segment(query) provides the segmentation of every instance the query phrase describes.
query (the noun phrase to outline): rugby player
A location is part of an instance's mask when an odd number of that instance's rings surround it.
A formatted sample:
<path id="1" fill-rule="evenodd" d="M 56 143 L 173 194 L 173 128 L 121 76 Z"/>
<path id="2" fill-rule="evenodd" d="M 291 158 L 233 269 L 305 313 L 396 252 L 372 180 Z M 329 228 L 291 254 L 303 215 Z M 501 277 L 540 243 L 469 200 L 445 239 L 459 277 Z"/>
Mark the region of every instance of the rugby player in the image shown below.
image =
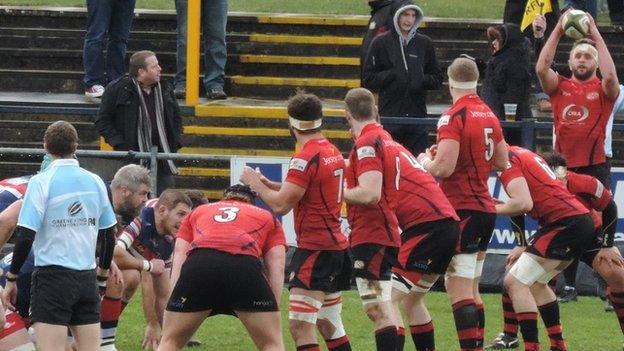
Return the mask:
<path id="1" fill-rule="evenodd" d="M 133 163 L 120 168 L 116 173 L 108 188 L 108 197 L 115 213 L 119 219 L 117 232 L 121 231 L 126 226 L 132 222 L 146 202 L 151 186 L 149 171 L 144 167 Z M 129 300 L 128 296 L 123 295 L 123 291 L 134 292 L 139 282 L 138 272 L 125 270 L 121 276 L 111 274 L 107 284 L 107 288 L 101 303 L 101 347 L 101 351 L 115 351 L 114 341 L 119 314 L 123 311 Z M 117 266 L 113 260 L 113 267 Z"/>
<path id="2" fill-rule="evenodd" d="M 590 175 L 596 178 L 609 189 L 611 185 L 610 165 L 611 149 L 611 128 L 613 121 L 612 111 L 620 93 L 619 83 L 614 62 L 605 43 L 592 17 L 589 15 L 589 30 L 587 38 L 575 42 L 569 54 L 568 64 L 572 74 L 572 78 L 566 78 L 555 72 L 552 68 L 557 46 L 564 33 L 562 25 L 562 15 L 540 53 L 536 66 L 537 75 L 544 92 L 550 96 L 553 112 L 553 145 L 554 151 L 563 155 L 567 161 L 570 170 L 577 173 Z M 566 287 L 560 301 L 565 302 L 576 299 L 575 283 L 578 261 L 574 261 L 564 272 Z M 600 69 L 601 79 L 597 75 L 597 69 Z"/>
<path id="3" fill-rule="evenodd" d="M 258 349 L 270 351 L 284 350 L 278 302 L 283 290 L 286 240 L 280 222 L 269 212 L 253 205 L 255 197 L 248 186 L 234 185 L 225 190 L 223 200 L 212 204 L 203 205 L 192 211 L 183 221 L 176 240 L 171 279 L 173 290 L 164 316 L 163 335 L 158 351 L 180 350 L 205 319 L 212 314 L 234 312 L 245 326 Z M 265 269 L 259 259 L 263 258 Z"/>
<path id="4" fill-rule="evenodd" d="M 348 219 L 351 230 L 350 234 L 351 252 L 353 256 L 353 273 L 365 312 L 373 324 L 377 350 L 395 350 L 400 340 L 393 316 L 391 299 L 392 285 L 391 278 L 392 274 L 391 269 L 396 264 L 398 249 L 400 242 L 398 222 L 392 208 L 388 194 L 395 182 L 388 177 L 396 167 L 393 154 L 384 164 L 386 145 L 393 141 L 391 136 L 377 121 L 378 114 L 374 106 L 372 95 L 368 90 L 362 88 L 350 90 L 345 99 L 346 106 L 345 115 L 355 142 L 354 146 L 349 156 L 349 163 L 347 169 L 347 186 L 344 190 L 344 196 L 348 206 Z M 367 113 L 363 113 L 362 109 L 368 109 Z"/>
<path id="5" fill-rule="evenodd" d="M 521 245 L 512 251 L 508 258 L 508 262 L 513 265 L 505 277 L 504 286 L 511 298 L 524 340 L 525 350 L 539 350 L 537 323 L 537 315 L 538 309 L 547 328 L 552 350 L 559 351 L 567 350 L 563 339 L 556 296 L 546 283 L 559 273 L 575 258 L 588 259 L 591 253 L 583 254 L 589 248 L 593 248 L 597 245 L 594 224 L 587 208 L 570 193 L 543 159 L 531 151 L 512 145 L 509 149 L 510 166 L 498 175 L 510 199 L 506 202 L 495 205 L 498 215 L 512 216 L 527 213 L 539 222 L 540 228 L 530 240 L 525 250 Z"/>
<path id="6" fill-rule="evenodd" d="M 433 325 L 429 314 L 424 304 L 423 297 L 440 275 L 445 272 L 453 256 L 459 235 L 458 219 L 453 208 L 432 176 L 426 172 L 411 153 L 400 144 L 392 140 L 377 122 L 377 111 L 372 93 L 361 87 L 348 92 L 345 99 L 346 109 L 346 118 L 357 141 L 354 152 L 363 158 L 352 155 L 349 166 L 362 173 L 358 178 L 368 182 L 370 177 L 374 180 L 369 184 L 358 182 L 358 186 L 345 190 L 345 196 L 348 201 L 352 191 L 359 191 L 366 196 L 371 192 L 385 195 L 385 202 L 378 200 L 376 206 L 388 205 L 395 214 L 401 228 L 405 228 L 402 233 L 398 259 L 394 264 L 392 299 L 393 309 L 389 310 L 387 301 L 377 302 L 386 291 L 376 294 L 370 289 L 364 291 L 363 300 L 372 299 L 366 306 L 369 316 L 384 313 L 391 323 L 386 325 L 396 328 L 399 338 L 393 349 L 402 349 L 404 341 L 401 337 L 404 333 L 398 305 L 404 300 L 413 340 L 418 350 L 434 350 Z M 381 212 L 373 215 L 377 208 L 369 209 L 364 206 L 356 207 L 350 204 L 349 211 L 357 210 L 353 222 L 360 225 L 359 230 L 364 230 L 365 223 L 377 223 L 374 229 L 381 227 L 381 232 L 376 235 L 388 240 L 387 233 L 393 231 L 383 230 L 383 224 L 388 221 Z M 375 284 L 386 289 L 387 283 L 376 277 L 359 285 L 364 287 Z M 388 275 L 391 263 L 382 261 L 384 266 L 383 277 Z M 377 244 L 377 249 L 390 251 L 394 248 Z M 359 218 L 361 211 L 370 217 Z M 378 350 L 387 347 L 378 343 Z M 352 229 L 352 241 L 357 236 Z M 369 269 L 375 264 L 367 261 Z M 367 277 L 372 276 L 370 270 Z M 372 148 L 359 151 L 366 147 Z M 372 177 L 368 172 L 374 172 Z"/>
<path id="7" fill-rule="evenodd" d="M 559 154 L 546 154 L 544 159 L 557 178 L 565 184 L 567 189 L 590 211 L 596 230 L 596 239 L 606 248 L 613 246 L 613 239 L 615 235 L 615 225 L 617 221 L 617 208 L 611 192 L 597 179 L 591 176 L 576 173 L 567 170 L 567 164 L 565 158 Z M 493 342 L 487 349 L 497 350 L 518 347 L 518 322 L 509 295 L 503 293 L 503 307 L 505 323 L 503 332 Z M 592 261 L 600 247 L 597 245 L 588 249 L 589 252 L 584 254 L 583 259 L 590 267 L 599 264 Z M 556 333 L 551 335 L 557 339 L 550 343 L 556 347 L 559 336 Z M 556 278 L 549 282 L 551 288 L 555 286 Z M 600 213 L 604 213 L 605 221 L 601 218 Z M 619 261 L 615 260 L 616 266 Z M 521 243 L 523 238 L 519 238 Z"/>
<path id="8" fill-rule="evenodd" d="M 475 62 L 466 58 L 456 58 L 448 68 L 449 88 L 454 103 L 440 118 L 438 123 L 437 144 L 418 156 L 418 160 L 426 170 L 435 177 L 441 178 L 440 186 L 460 217 L 460 240 L 446 275 L 445 283 L 452 302 L 454 315 L 461 348 L 471 350 L 483 347 L 485 317 L 483 303 L 479 293 L 479 282 L 487 249 L 495 224 L 496 210 L 487 185 L 489 174 L 492 169 L 504 169 L 508 162 L 506 146 L 498 119 L 486 104 L 475 94 L 479 75 Z"/>
<path id="9" fill-rule="evenodd" d="M 315 329 L 316 324 L 329 350 L 343 351 L 352 349 L 341 319 L 342 302 L 340 291 L 350 289 L 350 263 L 347 253 L 348 242 L 340 227 L 340 215 L 342 200 L 345 163 L 340 151 L 321 134 L 322 116 L 322 103 L 315 95 L 299 92 L 288 102 L 289 128 L 301 149 L 292 157 L 286 179 L 282 184 L 269 181 L 258 172 L 248 167 L 244 169 L 240 180 L 247 185 L 275 212 L 282 215 L 294 209 L 294 220 L 298 246 L 292 258 L 289 269 L 290 273 L 289 320 L 291 334 L 298 350 L 319 350 Z"/>
<path id="10" fill-rule="evenodd" d="M 0 351 L 35 351 L 35 347 L 27 330 L 28 318 L 22 318 L 18 312 L 7 309 L 0 303 L 1 320 L 2 326 L 0 333 Z M 8 253 L 0 262 L 0 286 L 6 285 L 6 274 L 9 270 L 12 260 L 12 253 Z M 32 265 L 25 264 L 21 272 L 25 269 L 32 271 Z"/>
<path id="11" fill-rule="evenodd" d="M 99 348 L 99 309 L 100 299 L 97 293 L 97 286 L 106 284 L 114 243 L 114 229 L 116 219 L 107 197 L 105 185 L 97 175 L 81 169 L 73 158 L 78 142 L 78 136 L 74 127 L 66 121 L 57 121 L 48 127 L 44 135 L 44 147 L 54 160 L 47 171 L 34 176 L 30 179 L 19 216 L 16 240 L 11 267 L 6 276 L 7 283 L 3 295 L 3 302 L 12 309 L 16 302 L 17 290 L 15 282 L 22 266 L 26 260 L 32 245 L 35 257 L 34 286 L 31 296 L 31 316 L 37 336 L 46 342 L 37 345 L 40 350 L 62 350 L 66 345 L 67 327 L 71 329 L 79 349 L 92 350 Z M 96 247 L 100 243 L 100 258 L 97 264 L 95 259 Z"/>
<path id="12" fill-rule="evenodd" d="M 140 276 L 135 273 L 143 271 L 151 273 L 151 290 L 154 294 L 150 305 L 144 304 L 144 310 L 148 323 L 146 329 L 150 328 L 156 337 L 149 340 L 149 344 L 142 345 L 156 349 L 160 334 L 164 310 L 170 293 L 169 269 L 171 264 L 175 236 L 182 220 L 191 211 L 192 201 L 181 191 L 168 189 L 161 193 L 159 198 L 148 201 L 137 217 L 118 235 L 117 244 L 114 250 L 114 261 L 128 280 L 123 280 L 126 284 L 130 283 L 131 289 L 124 289 L 122 296 L 126 298 L 126 304 L 133 295 Z M 118 302 L 119 308 L 113 308 L 109 305 L 103 306 L 102 313 L 102 343 L 104 347 L 110 348 L 114 343 L 116 327 L 122 311 Z"/>

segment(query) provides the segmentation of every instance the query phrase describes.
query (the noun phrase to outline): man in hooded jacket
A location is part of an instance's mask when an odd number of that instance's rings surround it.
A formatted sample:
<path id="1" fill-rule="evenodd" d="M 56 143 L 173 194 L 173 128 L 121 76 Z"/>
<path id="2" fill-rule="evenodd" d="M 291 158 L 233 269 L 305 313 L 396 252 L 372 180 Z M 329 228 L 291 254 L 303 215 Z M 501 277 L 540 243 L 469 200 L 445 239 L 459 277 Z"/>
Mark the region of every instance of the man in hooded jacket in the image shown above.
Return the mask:
<path id="1" fill-rule="evenodd" d="M 364 63 L 362 85 L 372 91 L 379 94 L 379 112 L 382 117 L 427 117 L 426 100 L 426 91 L 440 89 L 444 76 L 438 64 L 431 38 L 417 32 L 419 25 L 423 18 L 423 11 L 416 5 L 409 4 L 398 8 L 393 17 L 393 28 L 373 39 L 370 49 Z M 394 140 L 402 144 L 413 153 L 417 154 L 425 150 L 429 144 L 426 129 L 418 125 L 395 125 L 385 126 L 391 134 Z"/>
<path id="2" fill-rule="evenodd" d="M 371 17 L 368 23 L 368 29 L 363 39 L 360 63 L 363 68 L 371 43 L 373 39 L 382 34 L 389 31 L 394 27 L 393 20 L 393 15 L 399 7 L 412 3 L 412 0 L 371 0 L 367 2 L 371 10 Z"/>

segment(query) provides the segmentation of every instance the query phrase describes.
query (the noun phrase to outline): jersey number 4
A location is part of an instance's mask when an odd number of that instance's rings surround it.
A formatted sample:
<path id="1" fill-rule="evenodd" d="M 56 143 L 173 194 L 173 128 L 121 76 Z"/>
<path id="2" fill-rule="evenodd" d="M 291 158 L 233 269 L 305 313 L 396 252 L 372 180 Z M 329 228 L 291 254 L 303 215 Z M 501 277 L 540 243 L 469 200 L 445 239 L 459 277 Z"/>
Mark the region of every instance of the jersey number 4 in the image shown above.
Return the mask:
<path id="1" fill-rule="evenodd" d="M 236 219 L 237 215 L 237 214 L 240 210 L 239 208 L 235 207 L 222 207 L 224 208 L 219 208 L 220 213 L 214 215 L 213 219 L 217 222 L 222 223 L 230 222 Z"/>

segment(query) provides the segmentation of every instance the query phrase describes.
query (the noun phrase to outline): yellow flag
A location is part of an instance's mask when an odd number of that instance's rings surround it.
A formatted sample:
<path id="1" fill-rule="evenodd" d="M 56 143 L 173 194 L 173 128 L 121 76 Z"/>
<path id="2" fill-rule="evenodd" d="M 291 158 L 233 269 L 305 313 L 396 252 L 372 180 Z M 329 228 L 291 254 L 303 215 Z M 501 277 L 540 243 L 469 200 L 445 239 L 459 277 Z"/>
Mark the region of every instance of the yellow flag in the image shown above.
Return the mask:
<path id="1" fill-rule="evenodd" d="M 552 12 L 552 7 L 551 0 L 528 0 L 525 9 L 521 25 L 521 31 L 524 31 L 527 27 L 531 25 L 537 13 L 538 14 L 544 14 Z"/>

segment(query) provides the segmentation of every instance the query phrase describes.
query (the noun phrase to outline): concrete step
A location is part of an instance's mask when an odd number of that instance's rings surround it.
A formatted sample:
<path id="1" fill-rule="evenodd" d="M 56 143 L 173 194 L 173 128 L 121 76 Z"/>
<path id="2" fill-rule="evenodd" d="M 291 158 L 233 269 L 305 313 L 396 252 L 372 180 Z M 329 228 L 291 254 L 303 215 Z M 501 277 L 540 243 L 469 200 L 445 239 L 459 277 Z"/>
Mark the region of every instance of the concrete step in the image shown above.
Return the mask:
<path id="1" fill-rule="evenodd" d="M 0 118 L 0 132 L 6 140 L 10 140 L 14 142 L 43 141 L 43 136 L 46 129 L 53 121 L 14 120 Z M 79 140 L 86 143 L 93 142 L 98 140 L 98 135 L 92 122 L 72 122 L 78 133 Z"/>
<path id="2" fill-rule="evenodd" d="M 361 36 L 364 32 L 368 20 L 366 16 L 324 16 L 293 14 L 260 14 L 236 12 L 230 12 L 228 16 L 227 32 L 250 33 L 254 32 L 290 34 L 333 35 Z M 0 10 L 0 23 L 5 27 L 32 27 L 70 29 L 82 29 L 86 27 L 86 10 L 82 8 L 35 8 L 2 6 Z M 143 31 L 171 31 L 176 29 L 176 17 L 174 11 L 166 10 L 136 10 L 133 22 L 133 29 Z"/>

